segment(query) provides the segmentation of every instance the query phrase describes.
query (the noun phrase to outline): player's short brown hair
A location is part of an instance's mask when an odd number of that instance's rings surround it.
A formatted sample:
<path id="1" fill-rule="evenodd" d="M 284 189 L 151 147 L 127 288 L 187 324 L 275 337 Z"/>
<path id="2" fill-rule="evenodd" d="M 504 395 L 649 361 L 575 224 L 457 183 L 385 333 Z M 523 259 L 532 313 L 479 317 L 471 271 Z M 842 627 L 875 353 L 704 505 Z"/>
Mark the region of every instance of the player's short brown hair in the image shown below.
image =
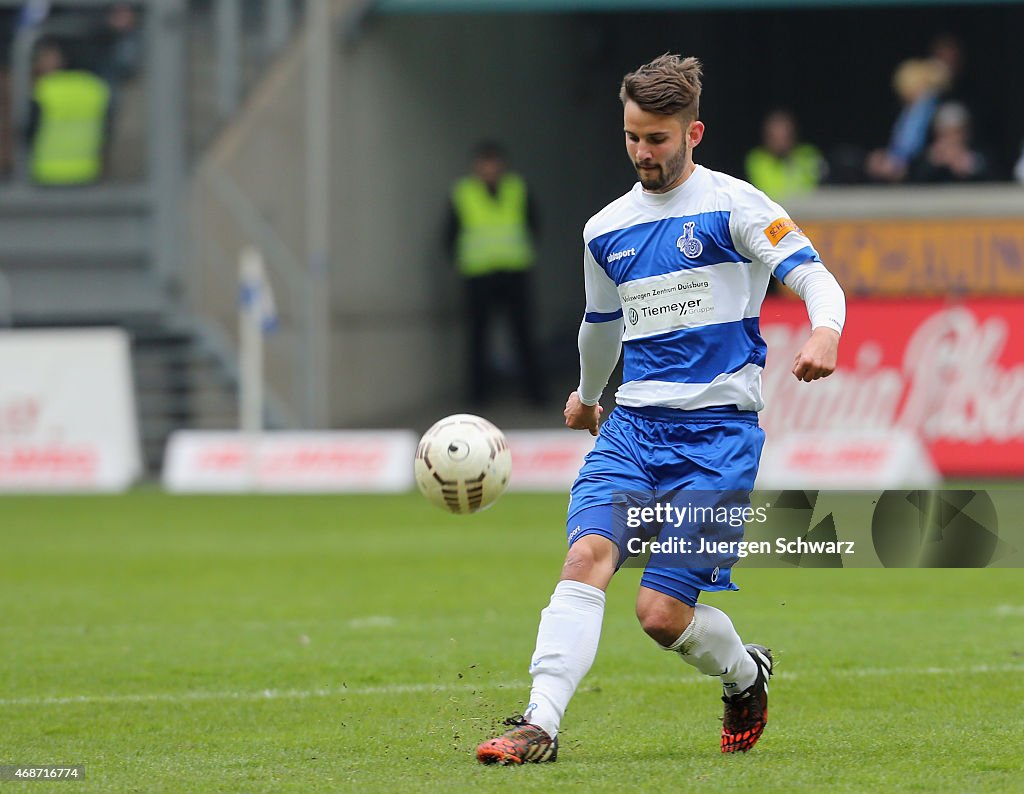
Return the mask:
<path id="1" fill-rule="evenodd" d="M 620 98 L 623 103 L 632 100 L 643 110 L 662 115 L 681 115 L 685 122 L 696 120 L 699 116 L 699 102 L 701 91 L 702 64 L 696 57 L 683 58 L 679 55 L 665 54 L 642 66 L 624 77 L 620 89 Z"/>

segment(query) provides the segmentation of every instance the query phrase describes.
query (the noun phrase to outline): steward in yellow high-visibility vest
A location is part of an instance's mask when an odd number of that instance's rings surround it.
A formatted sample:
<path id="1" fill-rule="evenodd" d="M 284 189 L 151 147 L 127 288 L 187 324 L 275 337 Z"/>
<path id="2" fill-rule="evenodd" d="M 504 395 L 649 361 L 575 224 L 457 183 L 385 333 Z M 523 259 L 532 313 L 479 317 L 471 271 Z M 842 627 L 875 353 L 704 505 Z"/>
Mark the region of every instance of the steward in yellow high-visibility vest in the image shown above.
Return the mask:
<path id="1" fill-rule="evenodd" d="M 543 376 L 536 347 L 530 276 L 535 257 L 533 237 L 537 229 L 536 213 L 526 184 L 522 177 L 506 171 L 503 151 L 497 143 L 485 142 L 477 146 L 471 174 L 458 180 L 452 189 L 446 239 L 447 248 L 464 283 L 463 304 L 467 334 L 467 370 L 470 400 L 477 405 L 487 402 L 496 390 L 496 373 L 489 355 L 489 339 L 501 318 L 507 319 L 518 360 L 518 379 L 533 403 L 542 403 L 544 398 Z"/>
<path id="2" fill-rule="evenodd" d="M 817 147 L 807 144 L 800 144 L 784 155 L 777 155 L 762 147 L 757 147 L 748 153 L 745 163 L 747 176 L 751 183 L 776 201 L 811 192 L 816 189 L 821 180 L 824 159 Z"/>
<path id="3" fill-rule="evenodd" d="M 94 182 L 102 175 L 104 149 L 111 90 L 103 80 L 87 71 L 57 70 L 45 74 L 37 79 L 34 90 L 35 114 L 31 144 L 30 174 L 36 183 L 49 186 L 78 185 Z"/>
<path id="4" fill-rule="evenodd" d="M 775 201 L 781 201 L 796 195 L 806 194 L 815 190 L 825 174 L 825 161 L 820 151 L 812 145 L 799 142 L 795 118 L 786 110 L 775 110 L 764 119 L 762 130 L 762 145 L 751 150 L 746 157 L 745 167 L 748 180 Z"/>
<path id="5" fill-rule="evenodd" d="M 458 224 L 455 252 L 456 263 L 460 273 L 467 278 L 502 271 L 525 270 L 533 264 L 534 257 L 529 221 L 527 188 L 523 179 L 516 174 L 504 173 L 492 187 L 478 176 L 467 176 L 456 183 L 452 193 L 452 203 Z"/>

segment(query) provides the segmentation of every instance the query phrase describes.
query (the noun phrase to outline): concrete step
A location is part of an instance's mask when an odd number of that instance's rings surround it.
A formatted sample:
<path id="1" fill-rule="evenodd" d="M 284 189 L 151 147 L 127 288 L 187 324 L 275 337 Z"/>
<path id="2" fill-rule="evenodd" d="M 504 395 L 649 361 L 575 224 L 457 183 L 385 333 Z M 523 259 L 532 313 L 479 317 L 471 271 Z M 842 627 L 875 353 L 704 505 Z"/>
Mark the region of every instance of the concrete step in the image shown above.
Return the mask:
<path id="1" fill-rule="evenodd" d="M 103 264 L 80 262 L 74 267 L 41 264 L 36 268 L 25 267 L 5 268 L 4 273 L 10 289 L 12 314 L 15 324 L 46 325 L 49 318 L 60 316 L 68 324 L 98 325 L 97 319 L 115 315 L 130 316 L 160 317 L 168 311 L 168 302 L 155 276 L 140 262 L 109 260 Z"/>

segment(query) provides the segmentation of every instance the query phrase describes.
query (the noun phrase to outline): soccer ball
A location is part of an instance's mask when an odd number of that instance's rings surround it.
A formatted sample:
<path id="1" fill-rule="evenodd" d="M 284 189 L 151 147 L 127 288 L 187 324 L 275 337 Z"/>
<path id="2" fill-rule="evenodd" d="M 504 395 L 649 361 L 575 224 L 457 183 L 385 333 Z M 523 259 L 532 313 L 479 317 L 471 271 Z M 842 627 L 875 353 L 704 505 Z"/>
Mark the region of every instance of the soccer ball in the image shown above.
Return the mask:
<path id="1" fill-rule="evenodd" d="M 495 425 L 483 418 L 469 414 L 457 414 L 439 420 L 424 434 L 417 447 L 414 466 L 415 478 L 420 491 L 434 504 L 452 513 L 461 514 L 477 512 L 491 505 L 505 490 L 511 474 L 511 455 L 506 437 Z"/>

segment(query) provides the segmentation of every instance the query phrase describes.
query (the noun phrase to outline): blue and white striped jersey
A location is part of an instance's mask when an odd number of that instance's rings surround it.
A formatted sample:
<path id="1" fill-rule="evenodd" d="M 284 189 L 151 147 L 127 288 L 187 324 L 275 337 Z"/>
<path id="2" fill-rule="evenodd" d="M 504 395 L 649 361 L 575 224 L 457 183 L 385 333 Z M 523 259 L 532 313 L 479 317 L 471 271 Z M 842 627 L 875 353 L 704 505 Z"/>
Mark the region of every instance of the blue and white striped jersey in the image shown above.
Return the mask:
<path id="1" fill-rule="evenodd" d="M 781 280 L 800 263 L 821 261 L 811 243 L 782 208 L 748 183 L 698 165 L 684 184 L 664 194 L 645 193 L 639 184 L 591 218 L 584 228 L 585 255 L 586 323 L 623 320 L 624 380 L 615 397 L 622 406 L 661 406 L 687 410 L 734 405 L 743 411 L 762 409 L 761 374 L 766 358 L 766 345 L 759 333 L 759 313 L 772 273 Z"/>

